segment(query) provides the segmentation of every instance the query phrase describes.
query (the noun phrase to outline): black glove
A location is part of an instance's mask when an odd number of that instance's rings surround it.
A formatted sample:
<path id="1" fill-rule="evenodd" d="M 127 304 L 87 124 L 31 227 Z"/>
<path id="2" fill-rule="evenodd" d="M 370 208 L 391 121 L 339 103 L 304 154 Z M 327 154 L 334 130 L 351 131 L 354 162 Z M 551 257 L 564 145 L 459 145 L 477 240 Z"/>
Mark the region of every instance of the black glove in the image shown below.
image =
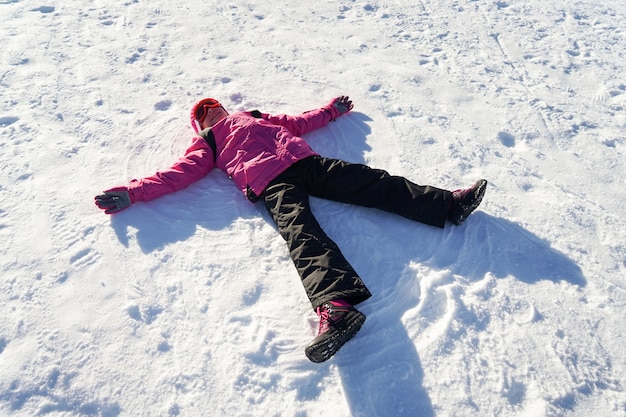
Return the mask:
<path id="1" fill-rule="evenodd" d="M 333 105 L 337 110 L 340 116 L 352 110 L 353 108 L 353 104 L 351 100 L 350 100 L 348 96 L 342 96 L 335 98 L 332 103 Z"/>
<path id="2" fill-rule="evenodd" d="M 131 198 L 129 193 L 127 187 L 117 187 L 104 191 L 104 193 L 95 197 L 95 204 L 101 209 L 105 210 L 106 215 L 116 213 L 128 207 L 132 204 Z"/>

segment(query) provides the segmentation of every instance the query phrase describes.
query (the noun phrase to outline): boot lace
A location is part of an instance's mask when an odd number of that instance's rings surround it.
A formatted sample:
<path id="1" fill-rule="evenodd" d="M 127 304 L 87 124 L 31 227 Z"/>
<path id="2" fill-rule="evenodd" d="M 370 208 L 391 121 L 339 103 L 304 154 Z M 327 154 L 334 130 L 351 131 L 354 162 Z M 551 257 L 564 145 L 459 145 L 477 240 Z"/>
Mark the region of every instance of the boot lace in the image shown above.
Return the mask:
<path id="1" fill-rule="evenodd" d="M 332 306 L 328 303 L 327 303 L 319 307 L 318 307 L 316 312 L 320 319 L 318 334 L 321 334 L 328 330 L 328 328 L 330 325 L 331 315 L 333 312 Z"/>

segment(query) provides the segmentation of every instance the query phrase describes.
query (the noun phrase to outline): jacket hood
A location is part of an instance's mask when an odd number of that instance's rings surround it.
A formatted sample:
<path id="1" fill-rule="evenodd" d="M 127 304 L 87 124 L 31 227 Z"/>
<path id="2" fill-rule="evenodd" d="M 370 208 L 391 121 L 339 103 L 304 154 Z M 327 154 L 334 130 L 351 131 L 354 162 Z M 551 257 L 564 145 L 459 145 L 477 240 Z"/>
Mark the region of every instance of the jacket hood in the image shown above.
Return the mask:
<path id="1" fill-rule="evenodd" d="M 195 119 L 195 112 L 197 107 L 201 100 L 200 100 L 193 105 L 190 112 L 190 119 L 191 125 L 197 135 L 201 129 L 200 123 Z"/>

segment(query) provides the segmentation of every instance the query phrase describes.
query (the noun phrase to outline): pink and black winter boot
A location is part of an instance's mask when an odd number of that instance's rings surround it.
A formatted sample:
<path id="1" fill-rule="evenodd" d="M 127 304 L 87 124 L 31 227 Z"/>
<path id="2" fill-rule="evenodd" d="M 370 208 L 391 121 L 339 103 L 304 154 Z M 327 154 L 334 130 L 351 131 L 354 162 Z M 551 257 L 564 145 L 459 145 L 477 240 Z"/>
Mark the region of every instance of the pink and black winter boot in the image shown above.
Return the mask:
<path id="1" fill-rule="evenodd" d="M 341 347 L 357 333 L 365 321 L 366 316 L 346 302 L 342 300 L 335 300 L 323 304 L 315 310 L 320 318 L 319 331 L 317 337 L 306 347 L 305 352 L 306 356 L 312 361 L 317 363 L 325 361 L 332 357 Z"/>
<path id="2" fill-rule="evenodd" d="M 452 204 L 448 213 L 448 219 L 457 226 L 462 224 L 466 219 L 480 204 L 484 196 L 487 185 L 487 180 L 481 179 L 475 183 L 472 187 L 465 189 L 454 191 Z"/>

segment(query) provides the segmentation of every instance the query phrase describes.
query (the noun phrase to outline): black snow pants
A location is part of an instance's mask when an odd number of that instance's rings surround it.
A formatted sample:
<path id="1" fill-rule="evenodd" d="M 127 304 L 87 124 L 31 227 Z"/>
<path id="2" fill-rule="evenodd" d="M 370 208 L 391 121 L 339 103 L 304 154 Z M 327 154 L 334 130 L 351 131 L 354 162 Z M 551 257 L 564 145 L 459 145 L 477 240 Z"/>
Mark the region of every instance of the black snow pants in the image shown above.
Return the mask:
<path id="1" fill-rule="evenodd" d="M 335 299 L 343 299 L 354 305 L 369 298 L 371 294 L 357 273 L 345 258 L 336 244 L 325 233 L 312 213 L 309 202 L 309 195 L 335 201 L 380 209 L 433 226 L 444 227 L 452 197 L 451 191 L 428 186 L 419 186 L 402 177 L 389 175 L 386 171 L 374 169 L 362 164 L 352 164 L 339 160 L 315 156 L 311 156 L 296 163 L 275 178 L 261 196 L 282 237 L 286 240 L 292 260 L 301 277 L 304 288 L 313 308 Z"/>

